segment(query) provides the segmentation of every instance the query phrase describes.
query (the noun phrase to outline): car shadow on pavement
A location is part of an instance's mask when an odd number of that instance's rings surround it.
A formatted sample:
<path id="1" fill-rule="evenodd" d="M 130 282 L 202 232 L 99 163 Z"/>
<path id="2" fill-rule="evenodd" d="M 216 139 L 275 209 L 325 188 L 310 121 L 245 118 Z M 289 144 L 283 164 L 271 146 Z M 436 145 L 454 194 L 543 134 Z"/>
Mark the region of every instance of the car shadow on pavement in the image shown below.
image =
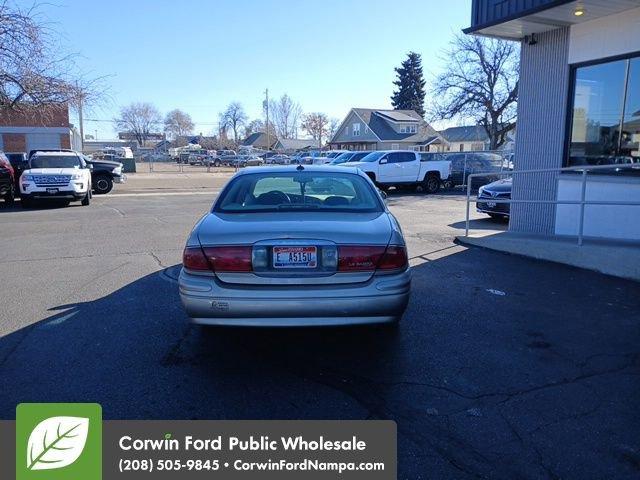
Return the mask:
<path id="1" fill-rule="evenodd" d="M 200 327 L 189 323 L 180 304 L 175 282 L 166 271 L 152 273 L 93 301 L 56 306 L 45 319 L 0 338 L 0 418 L 12 418 L 19 402 L 99 402 L 107 419 L 392 419 L 398 423 L 399 478 L 418 478 L 428 472 L 431 478 L 624 478 L 637 474 L 640 457 L 638 398 L 640 383 L 640 328 L 637 284 L 567 267 L 471 248 L 413 267 L 412 299 L 399 328 L 362 327 L 277 329 Z"/>
<path id="2" fill-rule="evenodd" d="M 52 200 L 32 203 L 28 208 L 23 208 L 18 197 L 12 204 L 8 204 L 5 202 L 0 202 L 0 213 L 7 212 L 29 211 L 50 210 L 65 208 L 69 206 L 81 206 L 79 202 L 68 203 L 64 201 L 54 201 Z"/>
<path id="3" fill-rule="evenodd" d="M 509 219 L 486 217 L 488 218 L 475 219 L 469 220 L 469 227 L 470 231 L 477 230 L 490 230 L 505 231 L 508 229 Z M 466 221 L 460 221 L 448 225 L 449 227 L 462 230 L 466 229 Z"/>

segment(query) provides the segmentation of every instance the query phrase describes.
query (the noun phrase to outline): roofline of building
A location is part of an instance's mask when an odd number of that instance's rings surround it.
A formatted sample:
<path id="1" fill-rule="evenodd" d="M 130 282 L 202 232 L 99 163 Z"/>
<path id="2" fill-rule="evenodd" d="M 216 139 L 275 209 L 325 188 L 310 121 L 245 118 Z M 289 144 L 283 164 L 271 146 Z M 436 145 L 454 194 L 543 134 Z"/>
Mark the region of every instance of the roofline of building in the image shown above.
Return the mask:
<path id="1" fill-rule="evenodd" d="M 483 24 L 473 25 L 462 30 L 464 34 L 482 34 L 481 30 L 524 17 L 557 7 L 574 1 L 576 0 L 555 0 L 545 4 L 541 5 L 510 15 Z M 483 35 L 492 36 L 487 34 Z"/>

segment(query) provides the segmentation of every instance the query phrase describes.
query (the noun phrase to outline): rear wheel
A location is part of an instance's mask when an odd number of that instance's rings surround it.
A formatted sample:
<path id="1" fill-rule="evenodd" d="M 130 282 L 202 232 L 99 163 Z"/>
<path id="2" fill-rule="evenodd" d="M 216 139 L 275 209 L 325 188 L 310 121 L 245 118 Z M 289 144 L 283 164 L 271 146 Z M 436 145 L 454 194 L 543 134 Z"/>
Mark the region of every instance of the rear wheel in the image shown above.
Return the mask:
<path id="1" fill-rule="evenodd" d="M 423 188 L 426 193 L 430 194 L 435 193 L 439 190 L 440 186 L 440 178 L 435 173 L 429 173 L 423 182 Z"/>
<path id="2" fill-rule="evenodd" d="M 93 187 L 96 194 L 107 194 L 112 190 L 113 186 L 113 180 L 110 176 L 106 175 L 100 175 L 95 179 L 95 183 Z"/>
<path id="3" fill-rule="evenodd" d="M 220 167 L 221 165 L 221 164 L 220 160 L 215 160 L 213 164 L 214 167 Z"/>

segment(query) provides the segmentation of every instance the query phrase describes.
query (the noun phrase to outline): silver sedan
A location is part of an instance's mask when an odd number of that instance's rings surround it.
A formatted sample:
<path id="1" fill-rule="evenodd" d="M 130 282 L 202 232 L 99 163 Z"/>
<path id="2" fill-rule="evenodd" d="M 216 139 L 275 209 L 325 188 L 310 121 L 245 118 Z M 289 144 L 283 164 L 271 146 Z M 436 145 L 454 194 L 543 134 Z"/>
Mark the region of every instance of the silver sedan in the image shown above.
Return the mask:
<path id="1" fill-rule="evenodd" d="M 401 318 L 409 299 L 411 278 L 405 242 L 398 222 L 387 208 L 381 195 L 367 176 L 357 169 L 334 166 L 305 166 L 250 167 L 239 172 L 230 180 L 216 200 L 211 211 L 197 222 L 187 241 L 179 281 L 180 297 L 189 317 L 196 323 L 212 325 L 279 326 L 310 326 L 378 323 L 395 323 Z"/>

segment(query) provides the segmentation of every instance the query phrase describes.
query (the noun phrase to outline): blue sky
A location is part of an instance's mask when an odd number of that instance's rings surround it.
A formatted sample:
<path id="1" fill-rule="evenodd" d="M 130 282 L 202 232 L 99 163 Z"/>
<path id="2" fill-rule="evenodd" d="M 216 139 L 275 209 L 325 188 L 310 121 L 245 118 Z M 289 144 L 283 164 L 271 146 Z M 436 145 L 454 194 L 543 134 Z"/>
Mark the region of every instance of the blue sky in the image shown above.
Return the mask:
<path id="1" fill-rule="evenodd" d="M 105 81 L 110 87 L 110 102 L 88 114 L 87 118 L 108 120 L 116 116 L 120 106 L 136 101 L 151 101 L 163 114 L 176 107 L 187 111 L 196 123 L 196 132 L 209 133 L 215 129 L 219 112 L 231 101 L 240 101 L 251 118 L 260 118 L 262 111 L 263 91 L 268 88 L 272 97 L 287 93 L 308 112 L 321 111 L 341 119 L 351 107 L 389 107 L 394 71 L 410 49 L 421 53 L 427 81 L 443 67 L 442 51 L 455 34 L 468 25 L 470 17 L 470 0 L 420 0 L 408 3 L 377 0 L 325 0 L 316 2 L 285 0 L 206 1 L 122 0 L 97 1 L 56 0 L 40 7 L 43 14 L 63 36 L 64 47 L 81 55 L 79 62 L 83 70 L 94 76 L 108 76 Z M 85 134 L 97 131 L 99 138 L 115 137 L 112 123 L 86 121 Z"/>

